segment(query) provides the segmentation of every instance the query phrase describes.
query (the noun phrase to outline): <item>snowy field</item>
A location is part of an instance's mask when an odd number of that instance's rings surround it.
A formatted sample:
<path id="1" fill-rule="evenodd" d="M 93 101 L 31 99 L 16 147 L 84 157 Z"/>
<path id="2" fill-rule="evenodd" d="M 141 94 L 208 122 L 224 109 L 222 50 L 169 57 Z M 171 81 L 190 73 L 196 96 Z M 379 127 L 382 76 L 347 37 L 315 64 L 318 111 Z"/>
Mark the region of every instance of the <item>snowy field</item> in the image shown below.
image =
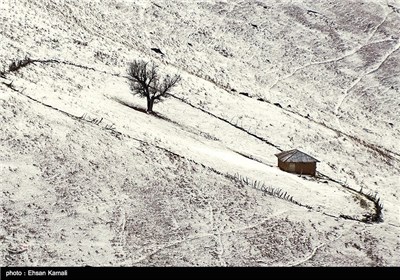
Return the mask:
<path id="1" fill-rule="evenodd" d="M 395 1 L 221 1 L 100 1 L 0 0 L 0 72 L 0 266 L 392 266 L 398 266 L 400 255 L 400 147 L 400 3 Z M 162 74 L 180 74 L 183 80 L 173 91 L 173 96 L 154 106 L 155 115 L 145 114 L 146 100 L 132 95 L 126 75 L 128 63 L 135 59 L 151 60 L 159 65 Z M 276 152 L 298 148 L 318 159 L 316 178 L 283 172 L 277 166 Z M 261 184 L 288 194 L 296 203 L 262 192 Z M 34 61 L 15 71 L 10 71 L 9 65 L 27 57 Z M 378 213 L 381 220 L 366 219 Z"/>

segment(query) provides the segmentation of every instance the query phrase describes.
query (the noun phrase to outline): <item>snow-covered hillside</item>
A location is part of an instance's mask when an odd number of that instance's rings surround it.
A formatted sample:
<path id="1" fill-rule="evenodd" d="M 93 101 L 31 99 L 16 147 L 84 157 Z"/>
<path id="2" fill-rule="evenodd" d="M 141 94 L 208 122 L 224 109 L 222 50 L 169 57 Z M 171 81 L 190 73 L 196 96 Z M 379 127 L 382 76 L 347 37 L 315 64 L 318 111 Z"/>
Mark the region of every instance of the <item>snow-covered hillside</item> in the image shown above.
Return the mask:
<path id="1" fill-rule="evenodd" d="M 397 266 L 400 254 L 400 210 L 399 205 L 400 139 L 400 49 L 400 3 L 393 1 L 149 1 L 100 1 L 0 0 L 1 17 L 0 54 L 0 204 L 0 265 L 187 266 Z M 164 74 L 181 74 L 182 80 L 169 99 L 155 105 L 155 116 L 144 113 L 146 101 L 131 94 L 126 76 L 127 64 L 134 59 L 153 60 Z M 278 169 L 275 153 L 296 147 L 319 159 L 317 178 L 286 173 Z M 298 204 L 261 191 L 261 185 L 287 194 Z M 9 64 L 27 59 L 27 64 L 12 72 Z M 378 213 L 383 205 L 381 220 L 369 218 Z"/>

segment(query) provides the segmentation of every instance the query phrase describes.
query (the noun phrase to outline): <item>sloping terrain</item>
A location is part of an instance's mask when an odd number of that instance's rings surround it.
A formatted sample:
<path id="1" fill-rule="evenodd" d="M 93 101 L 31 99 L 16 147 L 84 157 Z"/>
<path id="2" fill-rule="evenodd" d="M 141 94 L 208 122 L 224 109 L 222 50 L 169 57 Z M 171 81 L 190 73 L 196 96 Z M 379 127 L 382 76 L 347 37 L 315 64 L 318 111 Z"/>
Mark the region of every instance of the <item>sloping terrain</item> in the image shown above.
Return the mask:
<path id="1" fill-rule="evenodd" d="M 257 265 L 278 266 L 306 265 L 319 266 L 397 266 L 400 249 L 399 192 L 400 151 L 397 143 L 400 136 L 399 93 L 399 3 L 387 1 L 345 1 L 340 4 L 321 1 L 191 1 L 44 1 L 2 1 L 0 62 L 4 69 L 0 78 L 1 142 L 0 158 L 1 216 L 0 241 L 1 265 L 86 265 L 253 266 Z M 127 63 L 133 59 L 155 60 L 163 73 L 179 73 L 183 79 L 170 98 L 155 106 L 156 115 L 143 114 L 145 101 L 131 95 L 126 74 Z M 319 159 L 318 179 L 286 173 L 277 168 L 274 153 L 298 147 Z M 288 194 L 297 204 L 262 191 L 261 184 Z M 20 69 L 10 69 L 9 64 L 30 58 Z M 382 220 L 367 219 L 379 211 L 380 202 L 383 206 Z M 162 55 L 151 49 L 161 49 Z"/>

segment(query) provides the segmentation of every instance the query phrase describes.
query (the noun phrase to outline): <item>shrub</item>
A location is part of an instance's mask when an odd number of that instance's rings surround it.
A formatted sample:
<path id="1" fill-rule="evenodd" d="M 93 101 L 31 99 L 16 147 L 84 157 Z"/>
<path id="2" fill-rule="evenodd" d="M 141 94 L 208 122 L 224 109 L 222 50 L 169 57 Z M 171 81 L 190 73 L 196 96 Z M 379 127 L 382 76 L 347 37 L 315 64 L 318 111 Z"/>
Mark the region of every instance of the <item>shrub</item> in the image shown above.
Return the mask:
<path id="1" fill-rule="evenodd" d="M 29 57 L 25 57 L 25 58 L 21 60 L 17 60 L 10 63 L 8 72 L 13 72 L 17 71 L 21 68 L 26 66 L 31 63 L 33 63 L 33 59 L 32 61 Z"/>

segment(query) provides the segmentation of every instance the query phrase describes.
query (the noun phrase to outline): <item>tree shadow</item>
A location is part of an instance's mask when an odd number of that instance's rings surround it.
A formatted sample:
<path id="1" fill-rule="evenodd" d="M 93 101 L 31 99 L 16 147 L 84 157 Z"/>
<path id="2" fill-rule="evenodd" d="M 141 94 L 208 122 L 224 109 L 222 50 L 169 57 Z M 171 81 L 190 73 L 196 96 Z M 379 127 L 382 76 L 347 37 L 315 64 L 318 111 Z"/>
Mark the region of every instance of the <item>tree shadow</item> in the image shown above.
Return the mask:
<path id="1" fill-rule="evenodd" d="M 202 136 L 210 140 L 216 141 L 220 140 L 219 139 L 207 133 L 195 128 L 179 123 L 161 114 L 156 112 L 148 113 L 145 108 L 133 104 L 124 100 L 123 100 L 113 97 L 111 99 L 117 102 L 122 105 L 139 112 L 144 113 L 150 116 L 151 117 L 152 116 L 170 123 L 175 125 L 179 127 L 184 130 L 194 134 Z"/>
<path id="2" fill-rule="evenodd" d="M 123 100 L 117 98 L 113 98 L 111 99 L 117 102 L 122 105 L 123 105 L 132 109 L 143 113 L 147 113 L 146 109 L 142 107 L 135 105 L 129 102 L 127 102 Z"/>
<path id="3" fill-rule="evenodd" d="M 148 113 L 146 109 L 140 106 L 138 106 L 129 102 L 116 98 L 111 98 L 115 101 L 122 105 L 132 109 L 139 112 L 144 113 L 150 116 L 154 116 L 155 117 L 172 123 L 177 125 L 181 125 L 180 124 L 159 113 L 155 112 Z"/>

